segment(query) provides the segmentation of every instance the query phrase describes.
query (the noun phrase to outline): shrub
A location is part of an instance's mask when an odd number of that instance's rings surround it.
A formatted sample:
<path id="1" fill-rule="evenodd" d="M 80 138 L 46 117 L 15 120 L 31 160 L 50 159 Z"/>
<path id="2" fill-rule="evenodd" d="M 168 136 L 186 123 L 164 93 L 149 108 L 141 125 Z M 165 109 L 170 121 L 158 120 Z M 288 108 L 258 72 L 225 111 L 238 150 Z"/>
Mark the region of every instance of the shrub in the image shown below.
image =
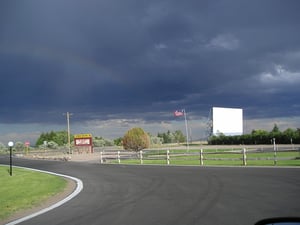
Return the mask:
<path id="1" fill-rule="evenodd" d="M 148 135 L 143 129 L 139 128 L 133 128 L 129 130 L 128 130 L 126 134 L 124 135 L 123 140 L 123 146 L 125 150 L 129 150 L 138 152 L 139 151 L 143 149 L 148 148 L 150 144 L 150 139 Z"/>

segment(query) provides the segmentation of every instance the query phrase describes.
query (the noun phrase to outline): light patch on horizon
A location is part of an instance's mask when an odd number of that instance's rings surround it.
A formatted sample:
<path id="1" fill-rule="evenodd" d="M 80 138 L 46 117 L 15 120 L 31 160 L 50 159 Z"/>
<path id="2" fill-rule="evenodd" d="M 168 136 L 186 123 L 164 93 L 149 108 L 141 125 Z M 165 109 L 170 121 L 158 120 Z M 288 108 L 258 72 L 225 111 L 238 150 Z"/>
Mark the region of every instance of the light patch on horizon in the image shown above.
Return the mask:
<path id="1" fill-rule="evenodd" d="M 155 136 L 159 132 L 163 133 L 169 131 L 173 132 L 177 130 L 181 130 L 185 136 L 185 124 L 184 119 L 180 119 L 168 122 L 160 121 L 162 122 L 145 123 L 145 121 L 136 122 L 136 123 L 123 120 L 90 121 L 84 124 L 80 123 L 71 123 L 71 134 L 87 133 L 91 133 L 93 136 L 102 137 L 110 139 L 114 139 L 119 137 L 123 137 L 126 131 L 134 127 L 140 127 Z M 66 126 L 64 125 L 44 125 L 43 128 L 34 124 L 27 124 L 27 127 L 33 128 L 25 131 L 20 131 L 20 128 L 13 125 L 5 125 L 6 130 L 11 131 L 0 135 L 0 142 L 6 145 L 9 141 L 20 142 L 30 141 L 31 145 L 35 145 L 35 142 L 42 132 L 58 131 L 65 130 Z M 261 129 L 262 130 L 271 131 L 275 123 L 282 132 L 288 128 L 296 129 L 300 127 L 300 117 L 286 117 L 282 118 L 272 118 L 250 119 L 244 119 L 244 134 L 248 134 L 255 130 Z M 190 137 L 194 140 L 204 140 L 207 136 L 207 121 L 202 119 L 193 119 L 188 121 L 188 128 Z"/>
<path id="2" fill-rule="evenodd" d="M 17 130 L 15 131 L 1 135 L 0 142 L 1 144 L 2 142 L 5 146 L 8 142 L 9 141 L 13 141 L 14 143 L 19 142 L 25 143 L 25 141 L 29 141 L 31 146 L 34 146 L 38 137 L 39 137 L 41 133 L 37 132 L 18 132 Z"/>
<path id="3" fill-rule="evenodd" d="M 300 117 L 286 117 L 282 118 L 272 118 L 252 119 L 248 119 L 244 121 L 244 133 L 251 133 L 253 129 L 254 130 L 258 130 L 260 129 L 262 130 L 271 131 L 273 128 L 275 124 L 276 124 L 281 132 L 282 132 L 289 128 L 294 129 L 300 128 Z"/>

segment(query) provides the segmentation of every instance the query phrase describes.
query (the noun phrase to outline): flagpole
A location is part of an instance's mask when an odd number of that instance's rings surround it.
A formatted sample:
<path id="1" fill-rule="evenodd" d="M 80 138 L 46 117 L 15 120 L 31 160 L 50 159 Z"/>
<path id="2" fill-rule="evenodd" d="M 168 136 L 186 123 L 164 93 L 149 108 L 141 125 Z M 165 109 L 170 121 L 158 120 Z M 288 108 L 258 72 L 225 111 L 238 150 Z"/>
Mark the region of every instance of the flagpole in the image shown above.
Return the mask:
<path id="1" fill-rule="evenodd" d="M 187 136 L 186 145 L 188 151 L 189 149 L 189 138 L 188 129 L 187 122 L 186 113 L 185 109 L 183 109 L 185 120 L 186 135 Z"/>

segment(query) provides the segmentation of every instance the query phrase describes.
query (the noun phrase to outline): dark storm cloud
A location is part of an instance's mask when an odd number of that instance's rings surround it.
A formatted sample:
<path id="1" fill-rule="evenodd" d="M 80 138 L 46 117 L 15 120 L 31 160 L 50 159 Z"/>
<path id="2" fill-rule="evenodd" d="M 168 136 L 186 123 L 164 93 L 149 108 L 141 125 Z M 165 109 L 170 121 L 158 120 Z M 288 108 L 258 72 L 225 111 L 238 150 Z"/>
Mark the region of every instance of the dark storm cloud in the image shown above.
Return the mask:
<path id="1" fill-rule="evenodd" d="M 56 116 L 67 111 L 77 112 L 78 119 L 89 120 L 96 113 L 99 119 L 130 117 L 140 116 L 147 120 L 169 119 L 162 114 L 184 106 L 193 114 L 206 115 L 211 106 L 240 107 L 247 109 L 249 117 L 295 116 L 299 111 L 299 98 L 300 70 L 299 66 L 300 52 L 299 12 L 300 4 L 296 1 L 195 1 L 191 0 L 180 2 L 163 0 L 157 1 L 102 1 L 2 1 L 0 9 L 0 68 L 1 98 L 0 121 L 4 123 L 15 121 L 35 122 L 56 121 Z"/>

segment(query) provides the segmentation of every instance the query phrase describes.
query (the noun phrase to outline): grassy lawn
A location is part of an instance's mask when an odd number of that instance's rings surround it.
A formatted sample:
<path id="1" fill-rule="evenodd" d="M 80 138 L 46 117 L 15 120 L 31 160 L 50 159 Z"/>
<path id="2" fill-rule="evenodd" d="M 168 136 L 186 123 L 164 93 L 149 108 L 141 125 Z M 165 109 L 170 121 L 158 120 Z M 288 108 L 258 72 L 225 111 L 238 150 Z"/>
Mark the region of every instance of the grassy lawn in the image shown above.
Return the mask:
<path id="1" fill-rule="evenodd" d="M 40 204 L 45 200 L 50 197 L 62 191 L 66 187 L 67 183 L 66 179 L 52 175 L 34 171 L 23 169 L 17 168 L 13 168 L 13 174 L 11 177 L 9 174 L 9 166 L 0 166 L 0 221 L 12 215 L 18 211 L 25 209 L 31 208 Z"/>

